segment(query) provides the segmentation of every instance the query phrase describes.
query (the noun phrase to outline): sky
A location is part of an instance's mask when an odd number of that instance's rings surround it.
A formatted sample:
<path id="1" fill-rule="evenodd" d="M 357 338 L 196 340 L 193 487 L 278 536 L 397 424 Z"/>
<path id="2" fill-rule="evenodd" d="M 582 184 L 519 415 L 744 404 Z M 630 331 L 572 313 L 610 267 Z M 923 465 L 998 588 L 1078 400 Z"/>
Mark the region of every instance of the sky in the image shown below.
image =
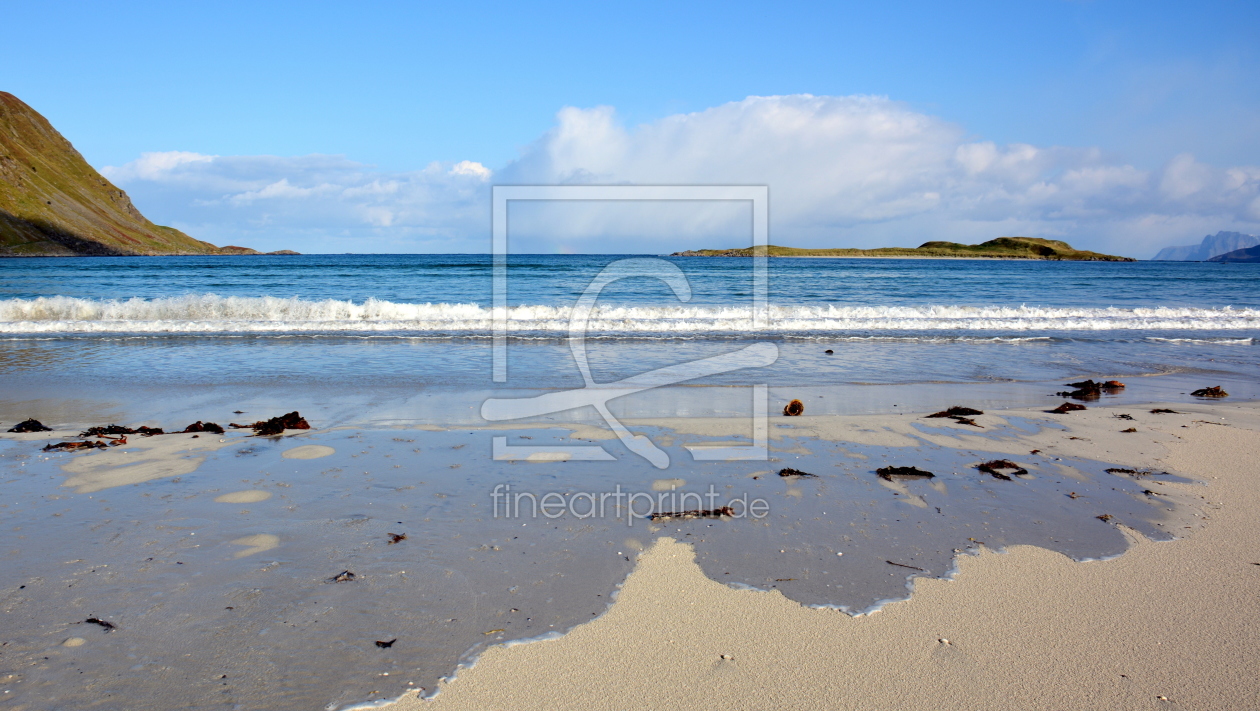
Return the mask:
<path id="1" fill-rule="evenodd" d="M 1079 247 L 1140 257 L 1225 229 L 1260 234 L 1260 4 L 1239 2 L 751 3 L 231 3 L 35 3 L 0 1 L 6 32 L 0 51 L 0 86 L 41 112 L 151 219 L 212 242 L 309 252 L 485 252 L 489 246 L 490 186 L 497 184 L 754 184 L 770 186 L 772 243 L 814 247 L 912 246 L 934 238 L 974 243 L 1006 234 L 1064 239 Z M 513 213 L 514 252 L 624 252 L 629 238 L 640 252 L 744 245 L 749 238 L 744 215 L 729 206 L 699 206 L 691 215 L 654 205 L 553 205 Z"/>

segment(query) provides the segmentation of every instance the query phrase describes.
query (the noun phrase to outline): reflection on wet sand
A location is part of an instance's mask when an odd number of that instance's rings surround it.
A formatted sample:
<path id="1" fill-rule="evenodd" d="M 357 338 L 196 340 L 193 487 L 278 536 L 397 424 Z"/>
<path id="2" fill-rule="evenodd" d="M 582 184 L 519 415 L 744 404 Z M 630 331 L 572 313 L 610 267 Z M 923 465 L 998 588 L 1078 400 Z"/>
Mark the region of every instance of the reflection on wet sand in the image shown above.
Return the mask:
<path id="1" fill-rule="evenodd" d="M 13 613 L 7 652 L 23 670 L 14 701 L 36 705 L 87 705 L 104 693 L 130 696 L 140 704 L 212 709 L 222 700 L 247 707 L 328 708 L 430 688 L 489 644 L 558 634 L 605 611 L 637 552 L 663 534 L 691 543 L 706 574 L 727 584 L 779 590 L 792 600 L 860 613 L 906 595 L 913 576 L 948 576 L 959 553 L 1029 542 L 1080 559 L 1120 555 L 1129 543 L 1125 529 L 1163 540 L 1184 529 L 1195 513 L 1176 478 L 1159 470 L 1160 437 L 1113 433 L 1104 410 L 1093 409 L 1067 421 L 1036 411 L 978 416 L 984 430 L 903 417 L 802 417 L 771 427 L 771 462 L 692 462 L 683 446 L 695 439 L 732 445 L 747 442 L 748 420 L 637 421 L 630 426 L 669 449 L 675 476 L 664 478 L 647 462 L 608 442 L 616 462 L 494 461 L 489 454 L 496 434 L 538 446 L 567 445 L 590 427 L 523 423 L 520 427 L 310 430 L 296 448 L 292 438 L 168 435 L 93 454 L 39 454 L 43 441 L 31 434 L 0 438 L 0 464 L 9 494 L 3 521 L 19 541 L 3 569 L 4 609 Z M 492 506 L 491 490 L 501 483 L 513 492 L 568 503 L 615 490 L 638 493 L 670 512 L 685 494 L 761 498 L 771 506 L 766 518 L 721 516 L 650 521 L 630 514 L 623 501 L 602 517 L 585 517 L 586 502 L 553 518 L 531 510 L 511 519 Z M 974 467 L 997 458 L 1015 460 L 1028 474 L 1000 481 Z M 874 470 L 889 466 L 913 466 L 936 473 L 934 479 L 885 481 Z M 69 625 L 91 617 L 117 626 L 107 633 Z M 87 640 L 72 659 L 57 652 L 69 639 Z M 1117 464 L 1149 475 L 1108 474 Z M 90 688 L 73 682 L 82 672 L 96 680 Z M 788 468 L 814 476 L 777 476 Z M 223 504 L 251 504 L 248 509 L 224 510 Z"/>

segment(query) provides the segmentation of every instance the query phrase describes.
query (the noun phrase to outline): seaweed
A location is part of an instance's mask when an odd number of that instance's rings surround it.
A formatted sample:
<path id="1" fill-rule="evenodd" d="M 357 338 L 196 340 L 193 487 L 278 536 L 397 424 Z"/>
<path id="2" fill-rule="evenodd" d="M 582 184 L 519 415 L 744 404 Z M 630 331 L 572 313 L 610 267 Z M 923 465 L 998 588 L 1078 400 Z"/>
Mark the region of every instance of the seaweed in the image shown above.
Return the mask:
<path id="1" fill-rule="evenodd" d="M 102 627 L 106 633 L 117 629 L 116 625 L 108 621 L 94 617 L 90 617 L 83 622 L 86 624 L 94 624 Z"/>
<path id="2" fill-rule="evenodd" d="M 653 513 L 649 516 L 649 520 L 687 519 L 708 518 L 733 517 L 735 513 L 731 506 L 724 506 L 717 509 L 691 510 L 687 510 L 679 512 L 661 512 Z"/>
<path id="3" fill-rule="evenodd" d="M 1114 380 L 1102 382 L 1098 382 L 1091 380 L 1087 380 L 1068 384 L 1077 390 L 1056 393 L 1056 395 L 1074 398 L 1074 399 L 1090 401 L 1099 399 L 1104 392 L 1111 392 L 1125 388 L 1125 384 Z"/>
<path id="4" fill-rule="evenodd" d="M 182 432 L 187 433 L 208 432 L 216 434 L 224 434 L 224 428 L 217 424 L 212 422 L 206 422 L 198 421 L 187 426 Z"/>
<path id="5" fill-rule="evenodd" d="M 925 416 L 928 418 L 963 417 L 985 414 L 982 411 L 967 407 L 961 406 L 952 406 L 945 410 Z"/>
<path id="6" fill-rule="evenodd" d="M 935 478 L 933 473 L 921 470 L 913 466 L 889 466 L 877 469 L 876 473 L 885 480 L 892 481 L 894 477 L 903 478 Z"/>
<path id="7" fill-rule="evenodd" d="M 51 443 L 45 446 L 42 451 L 76 451 L 90 449 L 106 449 L 108 445 L 104 442 L 98 441 L 64 441 L 53 444 Z"/>
<path id="8" fill-rule="evenodd" d="M 1228 393 L 1221 388 L 1221 386 L 1213 386 L 1211 387 L 1207 387 L 1196 390 L 1191 393 L 1192 396 L 1206 398 L 1221 398 L 1228 397 Z"/>
<path id="9" fill-rule="evenodd" d="M 254 429 L 254 436 L 270 436 L 279 435 L 288 429 L 311 429 L 310 425 L 296 410 L 284 415 L 254 422 L 250 424 L 229 423 L 229 427 L 237 429 Z"/>
<path id="10" fill-rule="evenodd" d="M 34 418 L 30 418 L 21 422 L 8 430 L 9 433 L 24 433 L 45 432 L 52 431 L 52 428 L 46 426 Z"/>
<path id="11" fill-rule="evenodd" d="M 951 406 L 948 409 L 924 416 L 927 418 L 953 418 L 957 423 L 982 428 L 984 428 L 969 417 L 984 414 L 983 411 L 962 406 Z"/>
<path id="12" fill-rule="evenodd" d="M 1011 481 L 1013 476 L 1027 475 L 1028 471 L 1019 465 L 1009 460 L 993 460 L 979 464 L 975 468 L 1000 480 Z M 1001 470 L 1011 470 L 1010 475 Z"/>

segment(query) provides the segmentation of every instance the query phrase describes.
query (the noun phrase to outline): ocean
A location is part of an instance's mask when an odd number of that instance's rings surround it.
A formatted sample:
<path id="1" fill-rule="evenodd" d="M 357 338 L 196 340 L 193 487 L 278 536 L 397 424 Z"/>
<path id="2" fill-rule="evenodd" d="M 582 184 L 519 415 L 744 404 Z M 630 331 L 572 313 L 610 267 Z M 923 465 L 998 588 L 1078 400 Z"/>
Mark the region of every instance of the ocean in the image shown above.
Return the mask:
<path id="1" fill-rule="evenodd" d="M 756 376 L 774 386 L 939 383 L 1046 382 L 1099 375 L 1129 377 L 1186 374 L 1251 382 L 1258 376 L 1255 337 L 1260 330 L 1260 275 L 1254 266 L 1164 262 L 1113 263 L 968 260 L 768 259 L 768 323 L 752 327 L 750 258 L 662 258 L 681 269 L 692 291 L 684 303 L 661 281 L 642 277 L 614 282 L 603 291 L 586 333 L 594 377 L 604 381 L 731 349 L 743 341 L 778 343 L 781 356 Z M 302 256 L 26 259 L 0 260 L 0 372 L 9 382 L 41 387 L 55 383 L 92 388 L 101 381 L 172 385 L 306 383 L 403 387 L 491 387 L 491 257 L 484 255 L 311 255 Z M 580 380 L 565 346 L 570 309 L 600 270 L 623 256 L 513 255 L 506 271 L 511 385 L 530 388 L 569 387 Z M 711 376 L 700 383 L 742 383 L 746 373 Z"/>
<path id="2" fill-rule="evenodd" d="M 0 524 L 7 533 L 0 597 L 6 616 L 4 671 L 11 708 L 341 708 L 434 689 L 491 644 L 551 637 L 605 612 L 640 551 L 666 534 L 693 545 L 704 573 L 729 585 L 778 590 L 800 603 L 862 615 L 911 594 L 915 577 L 949 577 L 959 555 L 1029 543 L 1084 561 L 1122 555 L 1132 541 L 1117 523 L 1156 541 L 1184 535 L 1201 521 L 1200 501 L 1165 484 L 1187 480 L 1158 466 L 1159 445 L 1144 438 L 1154 422 L 1193 422 L 1194 388 L 1219 385 L 1241 401 L 1260 395 L 1260 268 L 1248 264 L 1031 262 L 972 260 L 769 259 L 763 309 L 752 259 L 518 254 L 507 259 L 501 350 L 496 352 L 493 259 L 482 254 L 0 259 L 0 430 L 32 416 L 56 431 L 0 437 Z M 227 431 L 141 436 L 85 453 L 42 449 L 95 425 L 156 426 L 176 433 L 195 421 L 227 425 Z M 1073 401 L 1124 408 L 1095 432 L 1046 410 L 1066 401 L 1067 382 L 1122 379 L 1127 386 Z M 312 426 L 274 438 L 231 427 L 297 410 Z M 923 416 L 953 404 L 984 410 L 969 423 Z M 591 287 L 610 268 L 638 274 Z M 1149 414 L 1152 402 L 1172 403 L 1188 412 Z M 805 408 L 800 419 L 779 414 L 794 398 Z M 921 474 L 878 474 L 889 467 L 917 467 Z M 1116 441 L 1139 453 L 1119 462 Z M 699 517 L 658 515 L 706 509 Z M 769 412 L 759 435 L 758 406 Z"/>

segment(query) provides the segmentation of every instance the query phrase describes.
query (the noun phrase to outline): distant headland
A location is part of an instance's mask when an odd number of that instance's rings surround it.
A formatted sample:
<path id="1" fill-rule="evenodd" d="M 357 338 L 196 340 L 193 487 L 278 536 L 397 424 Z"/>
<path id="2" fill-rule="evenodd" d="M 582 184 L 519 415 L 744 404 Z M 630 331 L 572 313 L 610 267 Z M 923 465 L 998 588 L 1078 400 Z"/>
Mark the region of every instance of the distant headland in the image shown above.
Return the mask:
<path id="1" fill-rule="evenodd" d="M 1064 241 L 1025 237 L 1001 237 L 975 246 L 942 241 L 929 241 L 916 248 L 903 248 L 899 247 L 870 249 L 837 248 L 833 249 L 805 249 L 770 245 L 765 248 L 765 255 L 773 257 L 893 258 L 969 258 L 1130 262 L 1137 261 L 1132 258 L 1074 249 Z M 743 257 L 754 257 L 754 247 L 740 249 L 720 250 L 693 250 L 674 253 L 670 256 Z"/>
<path id="2" fill-rule="evenodd" d="M 261 254 L 247 247 L 220 247 L 191 237 L 175 228 L 157 225 L 145 218 L 124 192 L 92 168 L 75 148 L 42 115 L 8 92 L 0 92 L 0 257 L 71 256 L 220 255 Z M 287 250 L 269 254 L 297 254 Z"/>

